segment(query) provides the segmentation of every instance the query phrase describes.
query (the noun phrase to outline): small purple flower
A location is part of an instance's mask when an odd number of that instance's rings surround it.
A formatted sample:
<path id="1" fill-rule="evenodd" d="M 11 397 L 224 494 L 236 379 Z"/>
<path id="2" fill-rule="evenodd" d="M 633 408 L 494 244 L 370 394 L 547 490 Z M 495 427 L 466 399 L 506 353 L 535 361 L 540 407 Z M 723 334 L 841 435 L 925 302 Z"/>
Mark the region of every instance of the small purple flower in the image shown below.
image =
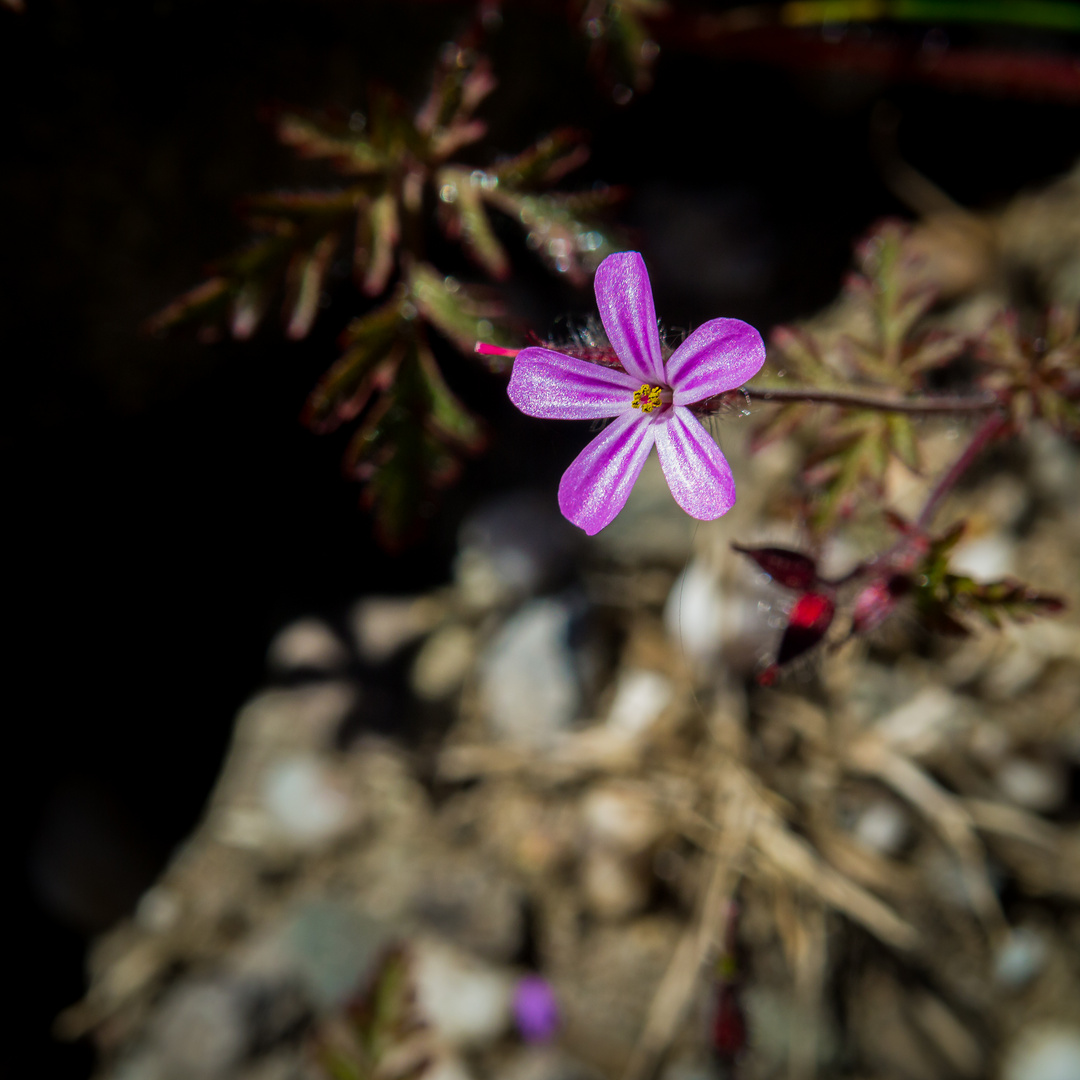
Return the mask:
<path id="1" fill-rule="evenodd" d="M 525 1041 L 537 1043 L 549 1041 L 557 1032 L 560 1021 L 558 1005 L 554 991 L 549 983 L 540 975 L 526 975 L 517 983 L 513 998 L 513 1015 L 520 1034 Z"/>
<path id="2" fill-rule="evenodd" d="M 687 406 L 740 386 L 760 370 L 766 355 L 760 334 L 739 319 L 714 319 L 695 329 L 664 363 L 649 279 L 643 260 L 637 251 L 610 254 L 596 271 L 595 291 L 601 319 L 609 340 L 625 371 L 596 364 L 542 348 L 526 348 L 517 355 L 508 389 L 512 402 L 530 416 L 563 419 L 615 418 L 569 466 L 559 486 L 559 505 L 566 517 L 592 536 L 609 524 L 622 509 L 652 447 L 656 446 L 665 478 L 676 501 L 691 517 L 712 521 L 730 510 L 735 501 L 735 480 L 721 451 Z"/>

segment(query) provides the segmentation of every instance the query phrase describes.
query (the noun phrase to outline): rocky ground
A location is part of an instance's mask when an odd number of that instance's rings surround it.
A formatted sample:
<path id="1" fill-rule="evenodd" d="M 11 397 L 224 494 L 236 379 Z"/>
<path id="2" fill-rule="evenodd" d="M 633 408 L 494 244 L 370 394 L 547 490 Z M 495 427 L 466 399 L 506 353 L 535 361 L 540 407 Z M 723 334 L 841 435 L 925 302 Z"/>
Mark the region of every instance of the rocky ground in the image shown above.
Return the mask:
<path id="1" fill-rule="evenodd" d="M 1014 574 L 1069 601 L 1064 615 L 953 639 L 927 638 L 902 611 L 869 640 L 831 641 L 766 689 L 752 678 L 775 647 L 789 596 L 730 548 L 730 543 L 799 543 L 799 531 L 775 507 L 795 465 L 783 442 L 751 456 L 743 447 L 752 417 L 729 415 L 717 429 L 740 484 L 737 508 L 718 523 L 694 524 L 674 507 L 654 459 L 620 519 L 592 542 L 579 537 L 546 499 L 523 493 L 486 506 L 464 524 L 454 579 L 429 596 L 360 598 L 341 624 L 312 617 L 283 628 L 269 649 L 272 683 L 241 710 L 222 774 L 202 822 L 129 920 L 95 944 L 87 996 L 58 1019 L 61 1034 L 95 1038 L 102 1077 L 135 1080 L 421 1077 L 522 1080 L 844 1076 L 904 1080 L 1063 1080 L 1080 1076 L 1080 452 L 1041 428 L 979 469 L 942 510 L 942 521 L 969 520 L 955 565 L 984 580 Z M 970 330 L 1026 280 L 1060 303 L 1080 301 L 1080 175 L 1050 190 L 1021 198 L 991 220 L 934 204 L 914 235 L 950 301 L 948 319 Z M 924 425 L 925 476 L 897 468 L 887 479 L 889 504 L 908 512 L 957 452 L 957 426 L 941 419 Z M 823 552 L 836 571 L 858 556 L 858 535 Z M 844 321 L 843 307 L 822 315 L 822 326 Z"/>

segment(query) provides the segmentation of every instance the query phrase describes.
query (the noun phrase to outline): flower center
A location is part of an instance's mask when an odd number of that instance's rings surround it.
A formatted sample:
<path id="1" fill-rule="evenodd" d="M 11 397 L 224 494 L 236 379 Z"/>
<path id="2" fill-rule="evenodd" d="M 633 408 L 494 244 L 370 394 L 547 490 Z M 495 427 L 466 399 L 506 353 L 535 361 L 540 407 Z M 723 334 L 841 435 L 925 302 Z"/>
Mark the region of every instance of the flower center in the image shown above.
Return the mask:
<path id="1" fill-rule="evenodd" d="M 660 405 L 662 391 L 660 386 L 652 385 L 643 383 L 639 389 L 634 392 L 632 399 L 632 407 L 640 409 L 644 413 L 649 413 Z"/>

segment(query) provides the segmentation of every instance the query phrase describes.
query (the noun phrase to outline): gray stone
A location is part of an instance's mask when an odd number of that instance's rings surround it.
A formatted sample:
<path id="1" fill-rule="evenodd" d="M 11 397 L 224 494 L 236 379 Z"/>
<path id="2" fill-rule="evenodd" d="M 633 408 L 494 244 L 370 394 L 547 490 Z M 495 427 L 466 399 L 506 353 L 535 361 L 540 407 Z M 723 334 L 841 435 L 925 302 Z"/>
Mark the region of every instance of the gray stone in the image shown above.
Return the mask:
<path id="1" fill-rule="evenodd" d="M 278 944 L 286 969 L 295 973 L 318 1008 L 327 1009 L 340 1004 L 359 988 L 372 963 L 388 940 L 388 932 L 383 925 L 342 904 L 327 900 L 316 900 L 308 903 L 298 910 L 282 931 Z"/>
<path id="2" fill-rule="evenodd" d="M 1047 943 L 1045 937 L 1036 930 L 1029 927 L 1019 927 L 1011 932 L 1006 940 L 997 951 L 994 964 L 995 979 L 1001 985 L 1011 989 L 1017 989 L 1027 984 L 1041 972 L 1047 959 Z"/>
<path id="3" fill-rule="evenodd" d="M 490 644 L 481 662 L 481 700 L 485 716 L 493 734 L 508 741 L 537 746 L 549 743 L 554 736 L 568 729 L 577 717 L 581 702 L 581 692 L 569 639 L 572 615 L 569 605 L 555 600 L 537 600 L 529 603 L 508 620 Z"/>
<path id="4" fill-rule="evenodd" d="M 157 1075 L 174 1080 L 203 1080 L 224 1075 L 236 1065 L 247 1051 L 250 1041 L 241 986 L 231 981 L 206 979 L 183 983 L 170 993 L 157 1015 L 149 1037 L 155 1059 L 162 1063 Z"/>

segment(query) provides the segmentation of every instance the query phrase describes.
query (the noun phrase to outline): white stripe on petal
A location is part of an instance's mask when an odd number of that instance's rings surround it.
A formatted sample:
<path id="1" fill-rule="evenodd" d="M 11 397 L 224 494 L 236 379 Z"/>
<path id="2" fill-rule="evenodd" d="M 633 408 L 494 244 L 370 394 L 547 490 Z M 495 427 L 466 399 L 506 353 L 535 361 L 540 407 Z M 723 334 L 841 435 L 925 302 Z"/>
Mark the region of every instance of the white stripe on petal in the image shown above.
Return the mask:
<path id="1" fill-rule="evenodd" d="M 656 424 L 655 440 L 663 472 L 675 500 L 688 514 L 700 520 L 713 520 L 728 512 L 736 501 L 735 483 L 729 464 L 717 445 L 692 413 L 686 407 L 676 406 Z"/>

